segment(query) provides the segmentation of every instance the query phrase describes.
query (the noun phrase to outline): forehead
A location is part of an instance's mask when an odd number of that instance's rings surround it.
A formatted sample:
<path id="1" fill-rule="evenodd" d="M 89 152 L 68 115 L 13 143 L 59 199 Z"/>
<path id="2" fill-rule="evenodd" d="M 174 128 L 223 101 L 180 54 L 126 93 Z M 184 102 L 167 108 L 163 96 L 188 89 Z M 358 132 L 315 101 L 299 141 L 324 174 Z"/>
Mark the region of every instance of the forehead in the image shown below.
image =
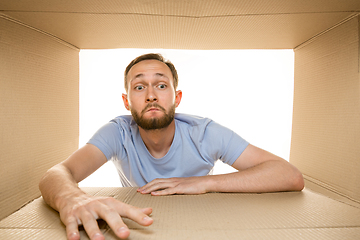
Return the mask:
<path id="1" fill-rule="evenodd" d="M 140 74 L 153 74 L 160 73 L 168 77 L 168 78 L 172 78 L 172 74 L 170 68 L 164 63 L 157 60 L 143 60 L 132 67 L 128 73 L 128 77 L 130 81 L 132 79 L 135 77 Z"/>

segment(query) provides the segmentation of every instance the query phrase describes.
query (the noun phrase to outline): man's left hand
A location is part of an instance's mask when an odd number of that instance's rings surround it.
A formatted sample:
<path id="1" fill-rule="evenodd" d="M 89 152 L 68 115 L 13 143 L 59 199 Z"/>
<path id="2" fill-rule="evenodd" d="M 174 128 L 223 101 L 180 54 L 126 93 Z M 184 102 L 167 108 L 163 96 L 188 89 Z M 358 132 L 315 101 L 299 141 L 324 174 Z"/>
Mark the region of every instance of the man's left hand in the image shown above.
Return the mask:
<path id="1" fill-rule="evenodd" d="M 202 194 L 208 192 L 206 186 L 210 176 L 203 176 L 199 177 L 175 178 L 166 178 L 156 179 L 150 182 L 142 187 L 140 187 L 137 191 L 143 194 L 149 194 L 156 196 L 168 195 L 177 194 Z"/>

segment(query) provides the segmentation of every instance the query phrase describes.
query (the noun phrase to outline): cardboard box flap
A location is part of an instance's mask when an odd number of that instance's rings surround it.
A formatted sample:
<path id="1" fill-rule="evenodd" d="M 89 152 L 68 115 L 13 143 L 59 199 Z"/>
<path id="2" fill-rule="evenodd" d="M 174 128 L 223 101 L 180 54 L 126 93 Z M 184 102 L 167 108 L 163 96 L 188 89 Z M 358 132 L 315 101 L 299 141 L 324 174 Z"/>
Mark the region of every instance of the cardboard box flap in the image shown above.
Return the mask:
<path id="1" fill-rule="evenodd" d="M 15 1 L 7 0 L 3 0 L 0 4 L 0 10 L 7 12 L 49 12 L 60 13 L 64 12 L 81 13 L 106 14 L 143 14 L 194 17 L 228 16 L 241 15 L 256 15 L 279 14 L 286 14 L 340 12 L 349 12 L 360 11 L 360 3 L 356 0 L 337 0 L 333 1 L 319 0 L 294 1 L 278 0 L 257 0 L 253 1 L 239 0 L 212 0 L 180 1 L 158 0 L 152 1 L 130 0 L 113 1 L 107 0 L 100 2 L 96 0 L 53 0 L 50 5 L 47 0 L 34 0 L 30 2 L 26 0 L 19 0 Z"/>
<path id="2" fill-rule="evenodd" d="M 300 192 L 257 194 L 239 194 L 212 193 L 200 195 L 177 195 L 158 197 L 137 193 L 135 188 L 105 188 L 101 190 L 97 189 L 84 189 L 90 193 L 94 193 L 99 196 L 112 196 L 127 203 L 140 207 L 153 207 L 152 217 L 155 223 L 148 227 L 144 227 L 128 219 L 123 219 L 131 230 L 131 239 L 182 239 L 186 237 L 193 239 L 234 239 L 244 237 L 253 239 L 260 238 L 274 239 L 278 238 L 297 239 L 305 236 L 318 239 L 327 239 L 334 236 L 339 236 L 350 239 L 360 233 L 360 208 L 341 203 L 334 200 L 307 190 Z M 0 234 L 16 237 L 24 233 L 24 228 L 30 236 L 43 236 L 47 237 L 51 234 L 65 234 L 65 230 L 59 219 L 58 214 L 45 204 L 43 200 L 40 198 L 0 222 Z M 106 235 L 108 239 L 116 239 L 111 230 L 105 223 L 100 223 L 101 229 Z M 86 236 L 83 230 L 81 235 Z"/>
<path id="3" fill-rule="evenodd" d="M 0 220 L 40 195 L 38 184 L 42 175 L 52 166 L 64 160 L 74 151 L 78 148 L 79 88 L 78 84 L 79 68 L 79 50 L 53 37 L 0 16 L 0 109 L 1 155 L 0 186 Z"/>
<path id="4" fill-rule="evenodd" d="M 307 40 L 360 10 L 360 2 L 355 0 L 337 1 L 326 1 L 322 0 L 310 1 L 288 1 L 284 0 L 260 1 L 239 1 L 235 0 L 227 1 L 132 1 L 101 1 L 100 5 L 98 1 L 65 1 L 56 0 L 49 4 L 44 1 L 16 1 L 6 0 L 0 2 L 0 9 L 3 13 L 32 26 L 47 32 L 82 49 L 140 48 L 200 49 L 292 49 Z"/>
<path id="5" fill-rule="evenodd" d="M 290 162 L 296 165 L 308 180 L 342 196 L 360 203 L 360 166 L 359 162 L 360 150 L 360 80 L 359 67 L 360 59 L 359 50 L 360 42 L 359 38 L 360 34 L 359 15 L 306 43 L 295 50 L 295 80 L 293 122 Z"/>

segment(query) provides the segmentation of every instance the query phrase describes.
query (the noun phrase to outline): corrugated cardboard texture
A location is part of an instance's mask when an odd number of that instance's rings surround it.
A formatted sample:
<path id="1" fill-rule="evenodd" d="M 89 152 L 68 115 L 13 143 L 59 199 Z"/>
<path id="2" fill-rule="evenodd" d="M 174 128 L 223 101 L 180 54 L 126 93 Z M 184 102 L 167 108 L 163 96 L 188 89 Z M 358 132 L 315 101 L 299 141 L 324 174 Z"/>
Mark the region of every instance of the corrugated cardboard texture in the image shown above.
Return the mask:
<path id="1" fill-rule="evenodd" d="M 51 166 L 63 160 L 77 148 L 78 136 L 78 54 L 78 48 L 112 48 L 123 47 L 201 49 L 260 49 L 293 48 L 307 42 L 296 49 L 294 121 L 291 161 L 303 171 L 307 179 L 345 197 L 360 202 L 359 177 L 359 79 L 359 19 L 355 18 L 323 34 L 318 34 L 360 11 L 360 2 L 356 0 L 317 0 L 295 1 L 281 0 L 259 1 L 232 0 L 226 1 L 169 1 L 165 0 L 151 1 L 78 0 L 28 1 L 1 0 L 0 11 L 13 18 L 0 17 L 0 82 L 1 126 L 0 219 L 40 194 L 36 188 L 41 175 Z M 134 189 L 106 189 L 99 191 L 92 189 L 93 194 L 109 195 L 138 206 L 153 206 L 155 223 L 149 228 L 144 228 L 126 220 L 132 230 L 132 238 L 137 239 L 220 239 L 252 238 L 275 239 L 356 239 L 359 235 L 359 208 L 336 201 L 311 192 L 267 194 L 210 194 L 194 196 L 179 196 L 155 197 L 138 195 Z M 47 206 L 41 198 L 0 222 L 0 237 L 7 239 L 56 239 L 65 237 L 64 227 L 60 222 L 58 214 Z M 101 225 L 109 240 L 115 238 L 106 225 Z M 19 19 L 23 24 L 11 19 Z"/>
<path id="2" fill-rule="evenodd" d="M 29 201 L 41 195 L 38 189 L 38 182 L 47 169 L 68 157 L 78 146 L 78 123 L 79 111 L 78 88 L 79 66 L 78 49 L 72 48 L 49 36 L 9 20 L 5 17 L 0 15 L 0 134 L 1 138 L 0 145 L 0 219 L 10 214 Z"/>
<path id="3" fill-rule="evenodd" d="M 0 11 L 21 21 L 52 34 L 82 49 L 107 48 L 167 48 L 190 49 L 291 49 L 360 10 L 360 0 L 337 0 L 333 1 L 321 0 L 292 1 L 286 0 L 259 0 L 255 1 L 243 0 L 217 0 L 177 1 L 159 0 L 155 1 L 125 0 L 118 1 L 108 0 L 76 0 L 52 0 L 50 5 L 46 0 L 29 1 L 25 0 L 1 0 L 0 5 Z"/>
<path id="4" fill-rule="evenodd" d="M 178 195 L 159 197 L 137 193 L 135 188 L 96 188 L 88 190 L 90 194 L 101 196 L 112 196 L 127 203 L 140 207 L 153 207 L 152 217 L 155 222 L 149 227 L 143 227 L 127 219 L 123 219 L 132 231 L 129 239 L 239 239 L 356 239 L 360 234 L 360 209 L 331 199 L 307 190 L 299 192 L 260 194 L 235 194 L 215 193 L 200 195 Z M 40 197 L 30 204 L 0 222 L 0 235 L 6 239 L 22 239 L 26 237 L 32 239 L 47 239 L 51 237 L 58 239 L 66 239 L 65 230 L 59 219 L 58 213 L 46 205 Z M 100 221 L 100 226 L 107 239 L 117 239 L 104 221 Z M 88 239 L 86 233 L 81 230 L 82 239 Z"/>
<path id="5" fill-rule="evenodd" d="M 295 81 L 293 127 L 290 161 L 300 169 L 308 180 L 355 201 L 360 202 L 360 163 L 359 159 L 360 153 L 360 107 L 359 44 L 359 17 L 355 17 L 307 43 L 295 50 Z"/>

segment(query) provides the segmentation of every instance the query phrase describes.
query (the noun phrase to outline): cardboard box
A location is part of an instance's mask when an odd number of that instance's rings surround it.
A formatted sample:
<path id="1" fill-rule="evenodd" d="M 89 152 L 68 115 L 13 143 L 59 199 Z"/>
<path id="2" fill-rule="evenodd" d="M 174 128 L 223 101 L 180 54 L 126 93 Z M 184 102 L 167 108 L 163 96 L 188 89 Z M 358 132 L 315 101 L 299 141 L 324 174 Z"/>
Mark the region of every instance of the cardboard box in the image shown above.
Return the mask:
<path id="1" fill-rule="evenodd" d="M 143 229 L 133 235 L 157 239 L 166 238 L 171 233 L 181 237 L 212 238 L 218 230 L 231 238 L 240 232 L 246 236 L 257 238 L 264 236 L 306 236 L 303 238 L 344 238 L 353 239 L 360 234 L 359 214 L 360 202 L 360 147 L 360 103 L 359 99 L 360 67 L 360 2 L 356 0 L 327 1 L 323 0 L 301 1 L 272 0 L 266 1 L 209 1 L 205 0 L 193 1 L 116 1 L 54 0 L 20 1 L 2 0 L 0 4 L 0 102 L 1 110 L 0 127 L 1 131 L 0 210 L 0 231 L 18 239 L 31 233 L 46 239 L 53 234 L 63 234 L 63 229 L 44 227 L 41 221 L 47 221 L 48 208 L 43 217 L 32 220 L 31 216 L 39 211 L 40 198 L 18 211 L 23 206 L 40 196 L 37 186 L 40 178 L 47 169 L 68 157 L 78 146 L 78 110 L 79 49 L 136 48 L 223 49 L 295 49 L 295 83 L 293 125 L 290 161 L 302 171 L 306 179 L 306 187 L 316 192 L 266 194 L 252 195 L 207 194 L 203 196 L 174 196 L 166 198 L 164 210 L 171 211 L 173 204 L 182 204 L 178 199 L 189 199 L 199 206 L 198 200 L 206 202 L 220 197 L 225 201 L 232 201 L 233 196 L 250 208 L 249 212 L 254 214 L 263 203 L 270 208 L 261 212 L 261 218 L 240 218 L 234 215 L 242 213 L 228 209 L 226 217 L 240 222 L 242 226 L 229 225 L 231 229 L 215 219 L 221 216 L 203 215 L 207 223 L 224 228 L 197 228 L 172 222 L 178 224 L 176 229 L 160 219 L 171 215 L 155 213 L 159 218 L 155 228 L 160 229 L 156 236 Z M 135 200 L 139 197 L 135 196 L 128 201 L 136 205 L 148 200 L 157 207 L 155 198 Z M 198 216 L 193 208 L 189 217 L 177 212 L 177 218 L 191 221 Z M 304 204 L 311 209 L 311 215 L 305 207 L 296 212 L 297 198 L 305 198 Z M 325 221 L 330 212 L 342 215 L 340 222 Z M 301 225 L 304 216 L 310 217 L 313 213 L 316 224 Z M 280 200 L 292 198 L 286 211 L 280 211 Z M 20 225 L 15 222 L 30 222 L 35 225 Z M 241 204 L 233 203 L 233 209 L 242 208 Z M 248 202 L 262 203 L 253 208 Z M 275 215 L 271 208 L 279 209 L 279 215 Z M 339 213 L 341 209 L 347 209 L 344 216 Z M 188 201 L 183 208 L 193 206 Z M 327 205 L 327 212 L 322 208 Z"/>
<path id="2" fill-rule="evenodd" d="M 99 196 L 111 196 L 124 202 L 140 207 L 152 206 L 153 210 L 152 216 L 154 223 L 148 227 L 144 227 L 128 219 L 123 219 L 131 231 L 129 239 L 154 239 L 158 240 L 177 239 L 271 239 L 357 239 L 360 235 L 360 209 L 307 190 L 300 192 L 272 193 L 262 194 L 247 194 L 235 193 L 231 194 L 219 193 L 212 193 L 201 195 L 178 195 L 158 197 L 138 193 L 135 188 L 83 188 L 91 194 Z M 65 228 L 59 219 L 58 213 L 49 207 L 43 200 L 39 198 L 0 222 L 0 234 L 5 239 L 20 239 L 24 238 L 35 239 L 66 239 Z M 112 230 L 103 221 L 99 221 L 100 228 L 107 239 L 117 239 Z M 81 232 L 81 239 L 89 239 L 83 228 Z"/>

